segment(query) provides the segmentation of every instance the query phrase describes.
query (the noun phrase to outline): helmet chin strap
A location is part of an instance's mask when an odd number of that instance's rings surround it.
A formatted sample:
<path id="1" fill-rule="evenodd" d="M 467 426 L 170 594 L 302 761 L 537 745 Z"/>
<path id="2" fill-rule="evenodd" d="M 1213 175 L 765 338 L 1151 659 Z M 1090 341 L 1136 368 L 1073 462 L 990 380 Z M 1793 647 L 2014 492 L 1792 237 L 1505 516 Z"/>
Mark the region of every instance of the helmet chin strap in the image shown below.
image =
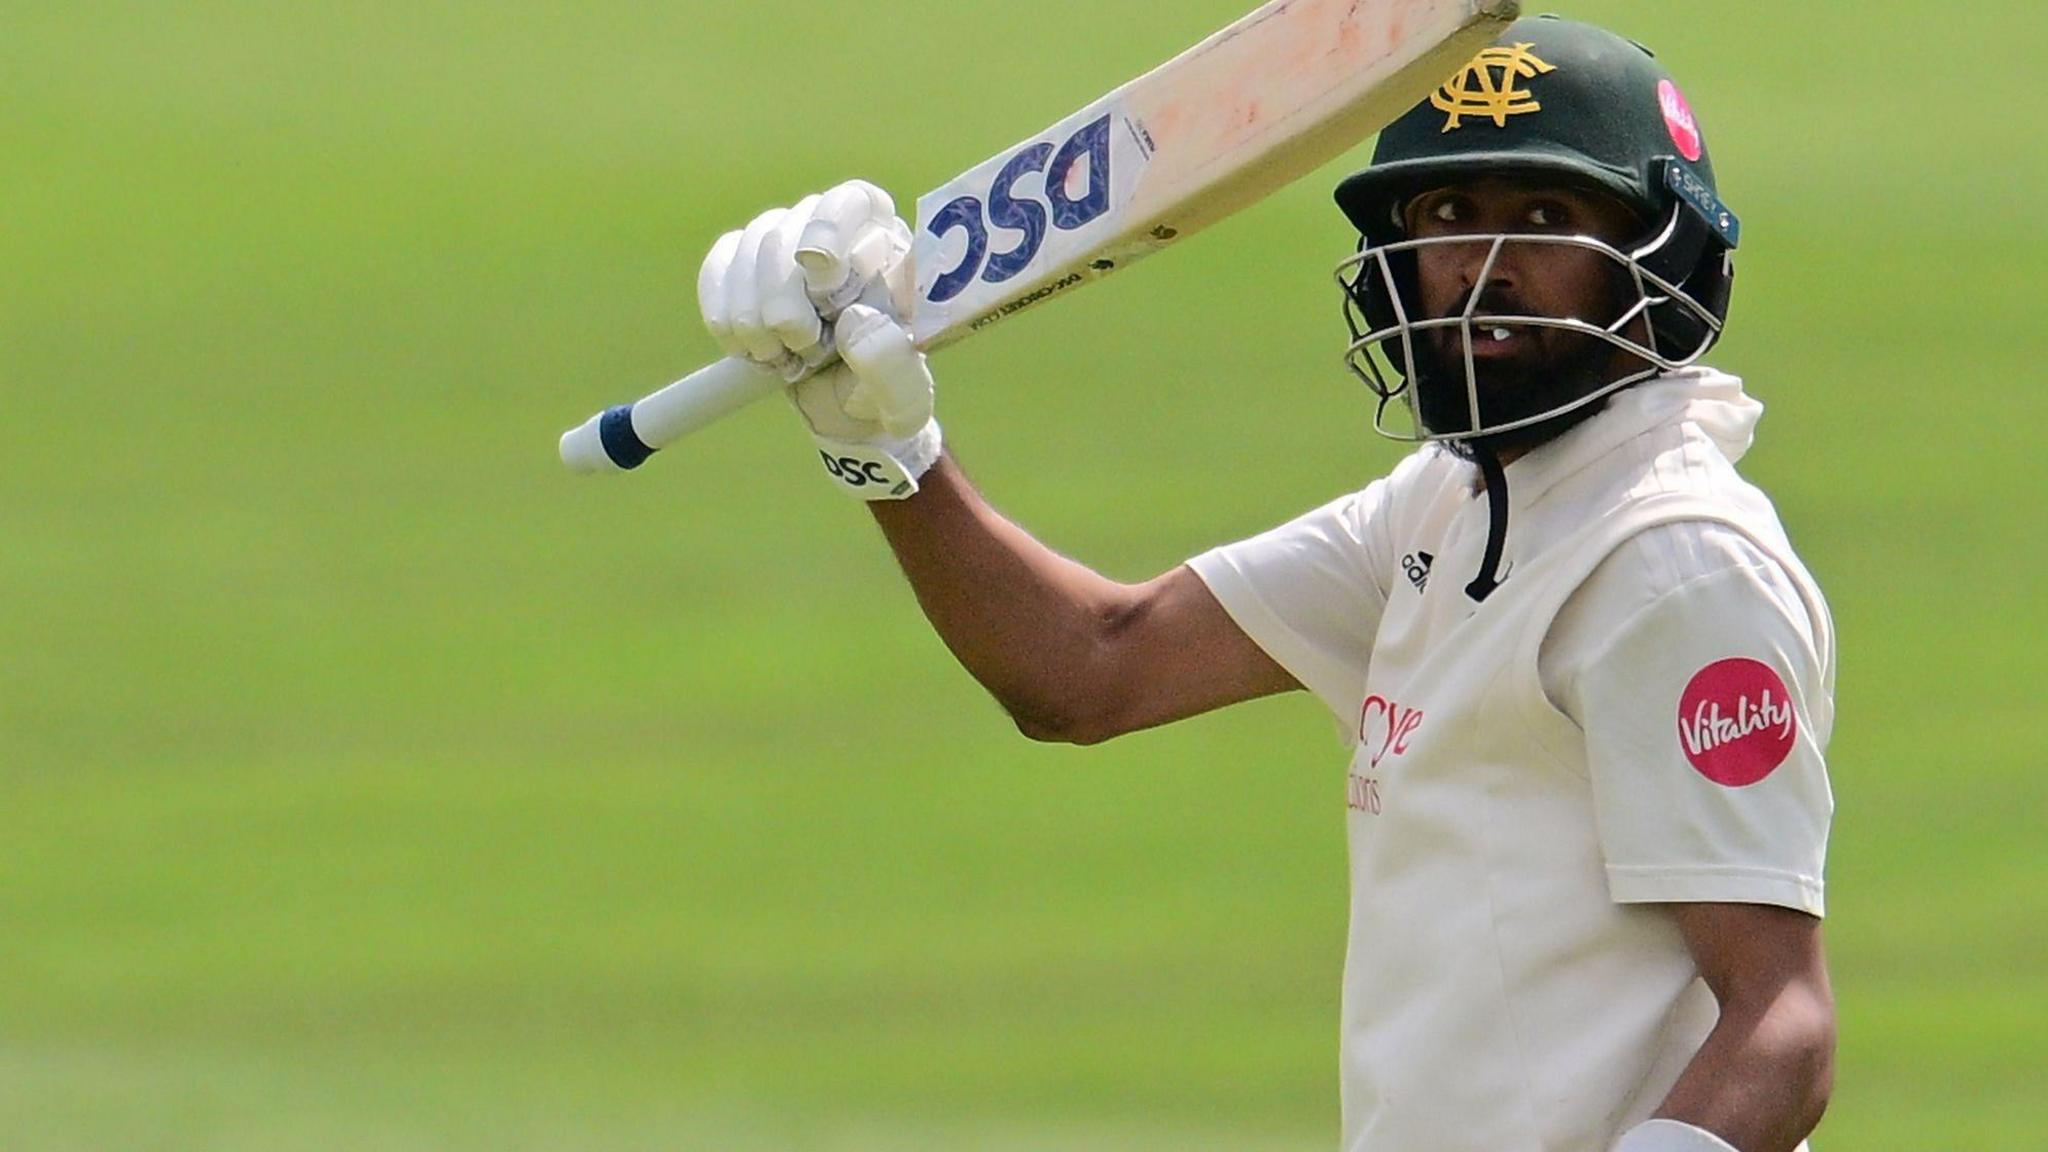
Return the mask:
<path id="1" fill-rule="evenodd" d="M 1481 567 L 1476 577 L 1465 588 L 1466 594 L 1476 602 L 1484 602 L 1499 585 L 1500 566 L 1503 558 L 1509 511 L 1507 484 L 1504 468 L 1496 449 L 1482 440 L 1466 441 L 1465 447 L 1481 471 L 1488 501 L 1488 532 Z"/>

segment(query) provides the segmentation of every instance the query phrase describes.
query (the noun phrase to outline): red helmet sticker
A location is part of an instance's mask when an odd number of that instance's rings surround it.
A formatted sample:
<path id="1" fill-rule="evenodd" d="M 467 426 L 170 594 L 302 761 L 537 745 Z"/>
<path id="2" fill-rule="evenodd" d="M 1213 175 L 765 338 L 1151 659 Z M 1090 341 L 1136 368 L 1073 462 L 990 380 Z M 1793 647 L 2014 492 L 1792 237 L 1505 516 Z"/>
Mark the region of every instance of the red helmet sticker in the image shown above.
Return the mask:
<path id="1" fill-rule="evenodd" d="M 1777 672 L 1766 664 L 1747 658 L 1730 658 L 1711 663 L 1692 676 L 1681 697 L 1678 710 L 1678 733 L 1681 749 L 1694 768 L 1711 781 L 1727 787 L 1744 787 L 1764 779 L 1788 758 L 1796 737 L 1797 721 L 1789 692 Z"/>
<path id="2" fill-rule="evenodd" d="M 1687 101 L 1676 85 L 1667 79 L 1658 83 L 1658 98 L 1664 121 L 1671 138 L 1682 156 L 1688 161 L 1697 162 L 1703 154 L 1702 139 L 1696 121 Z"/>

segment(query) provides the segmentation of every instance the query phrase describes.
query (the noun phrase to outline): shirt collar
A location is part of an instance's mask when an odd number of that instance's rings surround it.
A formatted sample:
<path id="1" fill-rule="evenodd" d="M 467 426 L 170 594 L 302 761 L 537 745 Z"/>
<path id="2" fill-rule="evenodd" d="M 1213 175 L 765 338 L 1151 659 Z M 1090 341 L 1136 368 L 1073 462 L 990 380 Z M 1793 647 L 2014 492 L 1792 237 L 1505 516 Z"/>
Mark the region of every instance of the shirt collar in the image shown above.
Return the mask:
<path id="1" fill-rule="evenodd" d="M 1656 427 L 1683 421 L 1698 424 L 1733 462 L 1749 448 L 1764 406 L 1744 393 L 1740 379 L 1708 367 L 1696 366 L 1657 376 L 1610 395 L 1601 413 L 1508 464 L 1505 471 L 1511 506 L 1525 506 L 1568 477 L 1627 442 Z"/>

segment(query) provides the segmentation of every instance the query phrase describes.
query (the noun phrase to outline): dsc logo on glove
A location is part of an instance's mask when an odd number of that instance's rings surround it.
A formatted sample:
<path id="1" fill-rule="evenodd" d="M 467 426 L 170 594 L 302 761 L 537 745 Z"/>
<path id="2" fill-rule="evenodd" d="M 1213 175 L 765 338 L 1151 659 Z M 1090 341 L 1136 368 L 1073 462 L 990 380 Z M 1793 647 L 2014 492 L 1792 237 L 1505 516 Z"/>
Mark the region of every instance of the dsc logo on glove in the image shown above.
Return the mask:
<path id="1" fill-rule="evenodd" d="M 821 451 L 820 455 L 829 473 L 835 478 L 851 487 L 860 488 L 869 485 L 887 485 L 892 481 L 878 461 L 863 461 L 850 457 L 835 457 L 829 453 Z"/>

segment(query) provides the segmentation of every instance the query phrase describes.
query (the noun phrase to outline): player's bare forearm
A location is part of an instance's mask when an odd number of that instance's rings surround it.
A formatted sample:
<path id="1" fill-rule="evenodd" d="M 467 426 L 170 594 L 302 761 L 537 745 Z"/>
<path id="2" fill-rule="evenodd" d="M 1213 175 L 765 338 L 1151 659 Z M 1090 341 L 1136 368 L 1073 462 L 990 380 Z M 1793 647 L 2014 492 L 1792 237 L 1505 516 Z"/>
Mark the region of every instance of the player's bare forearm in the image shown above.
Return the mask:
<path id="1" fill-rule="evenodd" d="M 1136 602 L 1136 591 L 1053 552 L 995 511 L 973 488 L 948 455 L 924 476 L 919 493 L 909 501 L 873 505 L 875 516 L 930 622 L 963 666 L 997 698 L 1027 733 L 1059 728 L 1100 662 L 1101 639 Z"/>
<path id="2" fill-rule="evenodd" d="M 991 508 L 948 455 L 924 475 L 919 493 L 907 500 L 870 505 L 928 619 L 962 665 L 994 695 L 1027 736 L 1086 744 L 1297 685 L 1238 629 L 1190 570 L 1179 567 L 1145 584 L 1123 585 L 1053 551 Z"/>
<path id="3" fill-rule="evenodd" d="M 1813 1130 L 1826 1106 L 1832 1085 L 1835 1032 L 1834 1006 L 1819 942 L 1819 921 L 1790 909 L 1762 906 L 1699 904 L 1677 906 L 1686 940 L 1722 1007 L 1717 1025 L 1660 1107 L 1658 1115 L 1691 1123 L 1715 1133 L 1743 1152 L 1790 1152 Z"/>

